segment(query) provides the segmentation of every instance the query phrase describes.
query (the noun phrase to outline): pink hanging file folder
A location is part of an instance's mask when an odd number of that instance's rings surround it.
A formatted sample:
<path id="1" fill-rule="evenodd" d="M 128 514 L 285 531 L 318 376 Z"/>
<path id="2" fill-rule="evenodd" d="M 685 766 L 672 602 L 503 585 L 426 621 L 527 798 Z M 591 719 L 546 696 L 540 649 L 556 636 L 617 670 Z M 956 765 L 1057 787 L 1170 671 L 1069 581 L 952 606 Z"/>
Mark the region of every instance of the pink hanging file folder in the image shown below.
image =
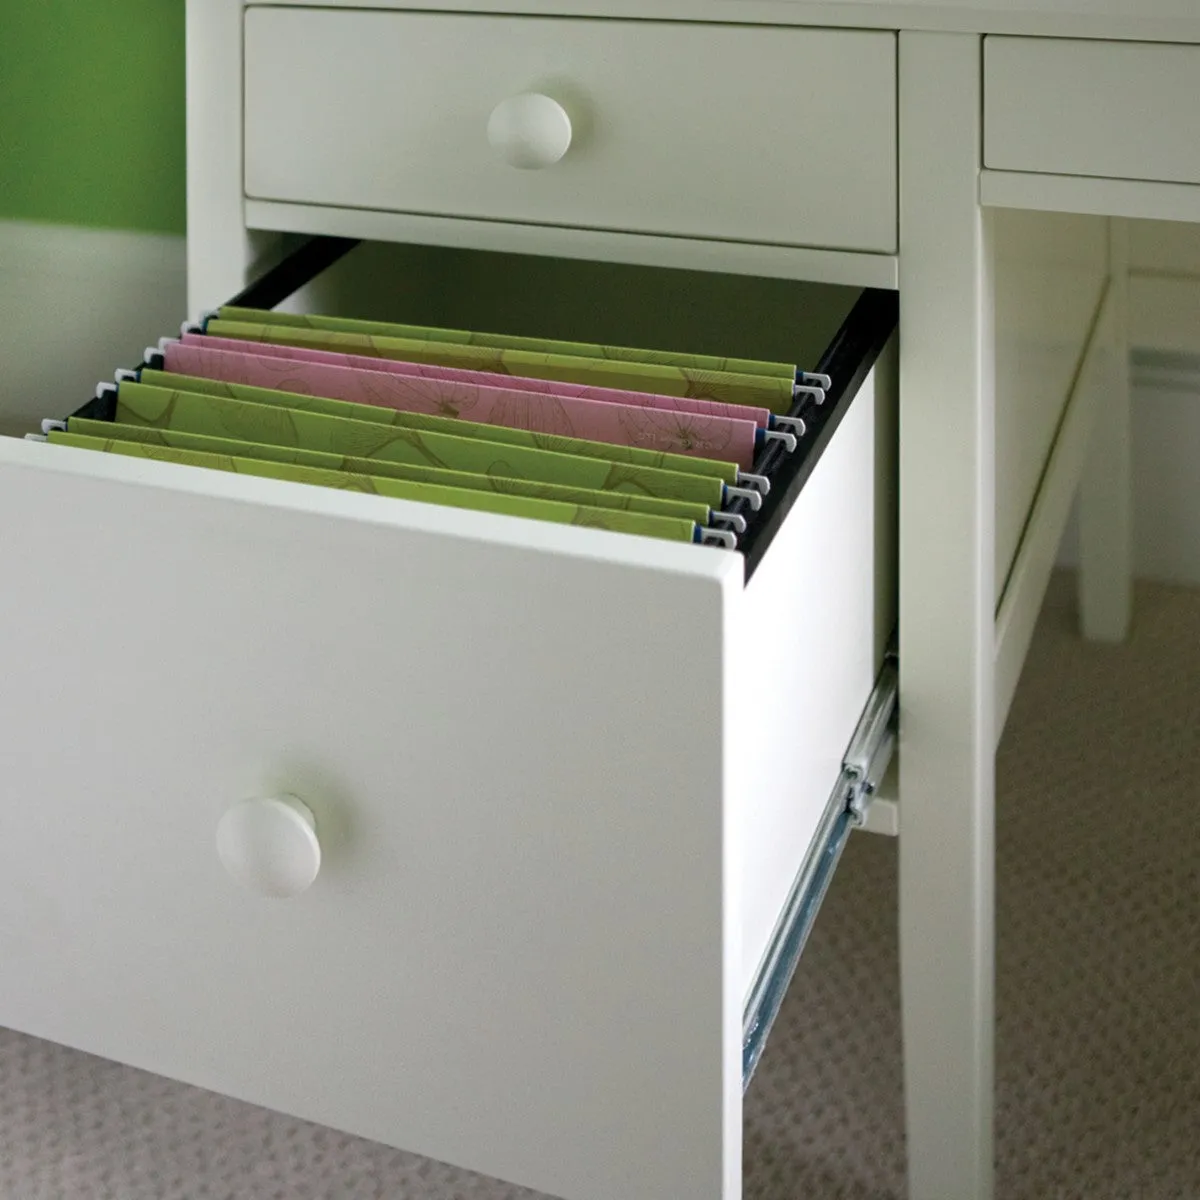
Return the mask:
<path id="1" fill-rule="evenodd" d="M 500 374 L 466 368 L 416 363 L 264 342 L 254 342 L 186 332 L 181 339 L 184 344 L 287 359 L 296 362 L 315 362 L 385 373 L 469 383 L 605 402 L 628 404 L 752 421 L 760 428 L 769 428 L 771 417 L 770 409 L 701 398 L 680 397 L 529 377 Z"/>
<path id="2" fill-rule="evenodd" d="M 255 353 L 213 348 L 203 338 L 202 343 L 167 343 L 163 349 L 167 372 L 332 398 L 357 403 L 596 441 L 734 462 L 747 471 L 753 464 L 758 426 L 751 420 L 608 402 L 466 382 L 288 359 Z"/>

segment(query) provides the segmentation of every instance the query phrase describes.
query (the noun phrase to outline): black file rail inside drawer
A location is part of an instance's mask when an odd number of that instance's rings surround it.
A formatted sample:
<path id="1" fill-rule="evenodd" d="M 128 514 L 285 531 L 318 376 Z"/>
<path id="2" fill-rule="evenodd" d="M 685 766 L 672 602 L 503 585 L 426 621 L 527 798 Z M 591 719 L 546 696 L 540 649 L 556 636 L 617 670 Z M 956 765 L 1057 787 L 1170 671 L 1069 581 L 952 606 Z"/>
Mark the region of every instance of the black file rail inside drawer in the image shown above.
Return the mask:
<path id="1" fill-rule="evenodd" d="M 747 500 L 736 498 L 723 509 L 743 516 L 747 530 L 739 537 L 738 550 L 744 556 L 746 581 L 751 577 L 788 514 L 860 388 L 895 329 L 898 321 L 898 295 L 892 291 L 868 289 L 863 291 L 812 372 L 827 375 L 832 382 L 823 400 L 801 392 L 788 415 L 802 418 L 806 430 L 793 452 L 775 440 L 766 443 L 755 460 L 753 472 L 770 480 L 770 489 L 756 512 Z M 228 301 L 229 306 L 271 309 L 295 293 L 360 244 L 357 239 L 323 236 L 311 238 Z M 116 393 L 105 390 L 77 410 L 72 416 L 107 421 L 115 420 Z M 161 356 L 151 351 L 137 370 L 162 368 Z"/>
<path id="2" fill-rule="evenodd" d="M 892 291 L 868 289 L 862 293 L 812 372 L 828 375 L 833 382 L 823 402 L 802 395 L 789 414 L 802 417 L 807 429 L 797 450 L 790 453 L 778 443 L 767 443 L 754 464 L 754 472 L 770 479 L 771 488 L 757 513 L 751 512 L 746 501 L 740 499 L 728 509 L 742 514 L 747 522 L 746 532 L 739 540 L 739 548 L 746 559 L 745 578 L 749 580 L 803 488 L 861 386 L 896 328 L 898 317 L 898 294 Z"/>

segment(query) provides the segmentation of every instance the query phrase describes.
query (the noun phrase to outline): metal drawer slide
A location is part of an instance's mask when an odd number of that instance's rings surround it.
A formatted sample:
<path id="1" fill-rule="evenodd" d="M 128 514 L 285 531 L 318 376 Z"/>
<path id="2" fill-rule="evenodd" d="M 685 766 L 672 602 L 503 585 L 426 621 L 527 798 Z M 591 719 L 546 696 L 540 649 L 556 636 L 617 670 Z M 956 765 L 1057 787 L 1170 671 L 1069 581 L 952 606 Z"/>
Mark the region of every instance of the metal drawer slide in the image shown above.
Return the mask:
<path id="1" fill-rule="evenodd" d="M 889 652 L 852 737 L 813 846 L 797 876 L 770 943 L 743 1013 L 743 1091 L 750 1083 L 851 831 L 863 825 L 873 796 L 885 774 L 895 748 L 898 699 L 898 675 L 895 655 Z"/>

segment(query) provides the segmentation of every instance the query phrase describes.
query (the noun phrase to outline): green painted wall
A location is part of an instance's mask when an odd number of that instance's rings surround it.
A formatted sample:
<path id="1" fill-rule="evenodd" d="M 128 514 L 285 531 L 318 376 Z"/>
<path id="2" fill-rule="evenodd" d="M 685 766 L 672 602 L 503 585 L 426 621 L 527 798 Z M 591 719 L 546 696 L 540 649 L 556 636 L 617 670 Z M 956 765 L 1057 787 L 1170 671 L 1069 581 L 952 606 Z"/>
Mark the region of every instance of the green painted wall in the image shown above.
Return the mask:
<path id="1" fill-rule="evenodd" d="M 0 0 L 0 217 L 90 226 L 181 233 L 185 230 L 184 0 Z"/>

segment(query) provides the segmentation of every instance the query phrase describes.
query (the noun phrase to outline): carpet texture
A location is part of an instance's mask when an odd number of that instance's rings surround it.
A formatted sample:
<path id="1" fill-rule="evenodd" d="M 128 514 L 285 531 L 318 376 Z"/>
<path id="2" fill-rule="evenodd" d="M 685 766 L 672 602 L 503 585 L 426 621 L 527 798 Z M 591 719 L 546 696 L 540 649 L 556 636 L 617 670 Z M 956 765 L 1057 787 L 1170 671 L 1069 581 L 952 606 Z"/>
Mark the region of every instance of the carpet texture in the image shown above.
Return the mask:
<path id="1" fill-rule="evenodd" d="M 1200 593 L 1157 586 L 1139 587 L 1135 634 L 1125 647 L 1088 646 L 1076 638 L 1069 579 L 1059 577 L 1050 590 L 1001 749 L 998 768 L 997 1190 L 1000 1200 L 1181 1200 L 1200 1196 Z M 0 1199 L 17 1200 L 539 1200 L 535 1194 L 6 1031 L 0 1031 Z M 745 1200 L 902 1200 L 904 1154 L 895 913 L 896 843 L 854 835 L 747 1099 L 745 1123 Z"/>

